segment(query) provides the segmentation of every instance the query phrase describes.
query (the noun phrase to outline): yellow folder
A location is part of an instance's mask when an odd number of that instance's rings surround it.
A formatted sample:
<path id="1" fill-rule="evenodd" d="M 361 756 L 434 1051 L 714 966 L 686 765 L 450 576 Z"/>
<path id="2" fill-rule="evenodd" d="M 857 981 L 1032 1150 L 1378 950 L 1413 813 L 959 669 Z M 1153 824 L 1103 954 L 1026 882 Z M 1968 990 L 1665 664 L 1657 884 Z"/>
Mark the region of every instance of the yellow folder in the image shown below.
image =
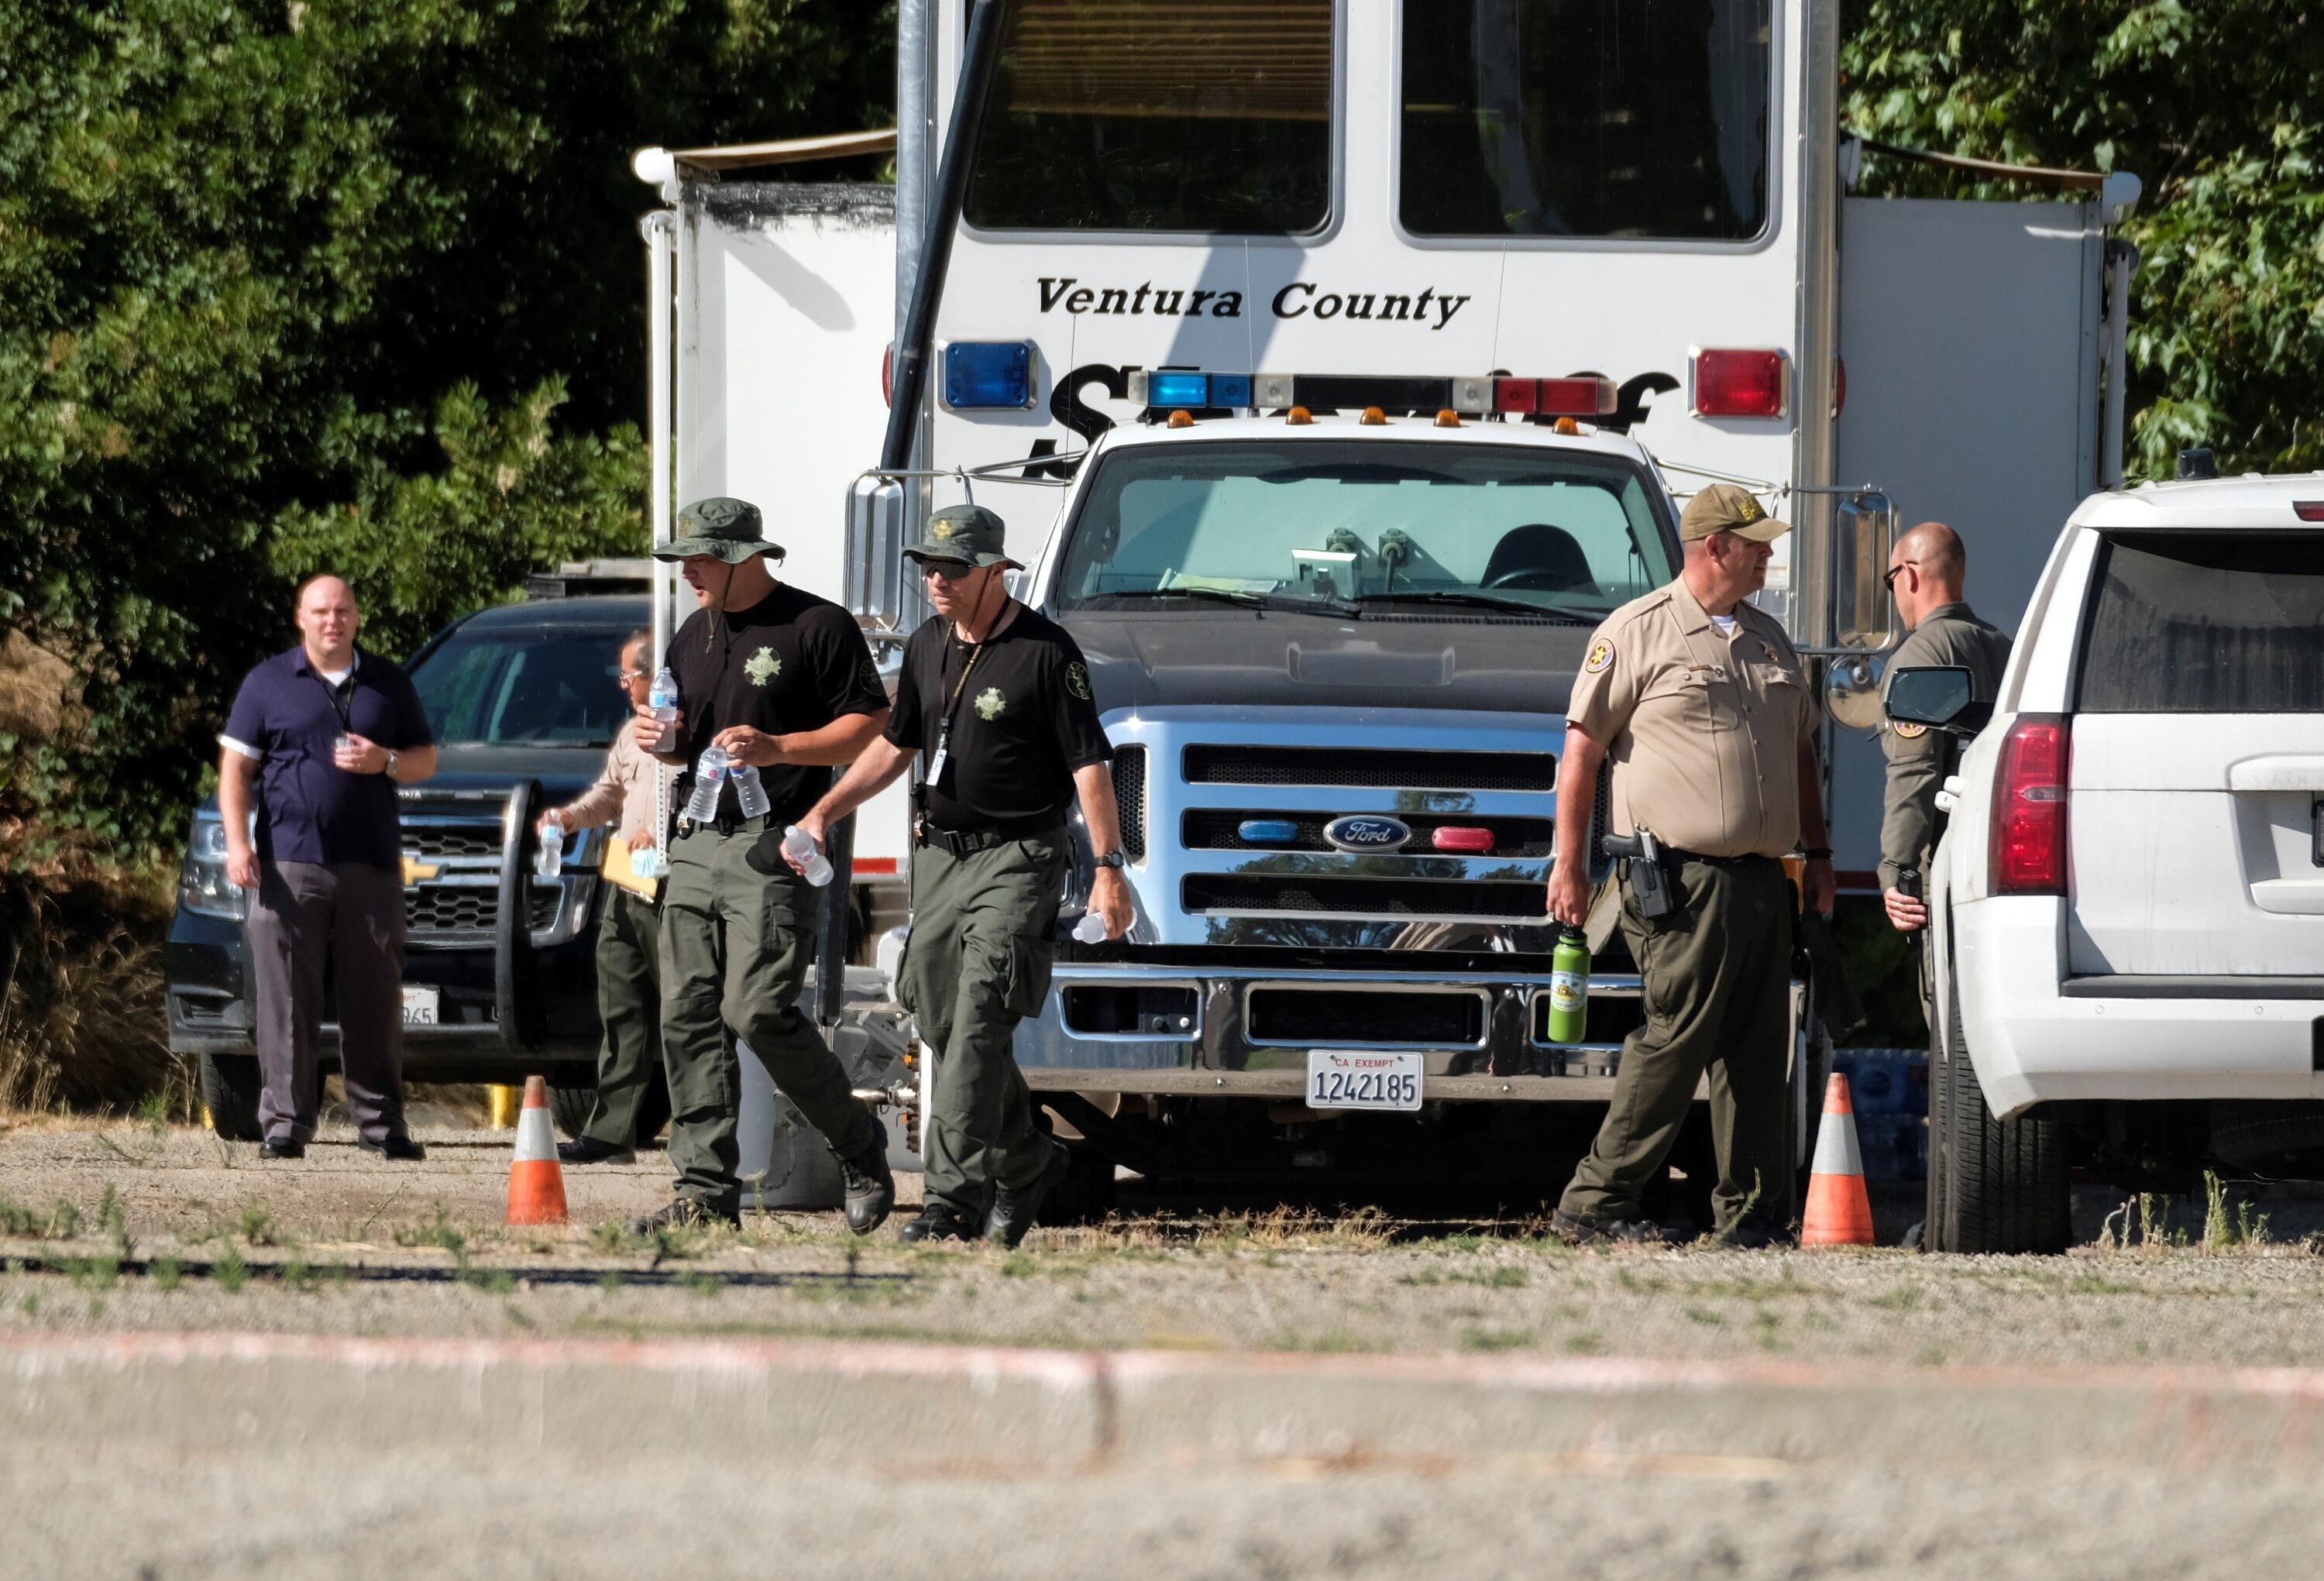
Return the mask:
<path id="1" fill-rule="evenodd" d="M 650 901 L 657 899 L 659 879 L 640 876 L 634 869 L 632 860 L 632 849 L 626 841 L 617 835 L 609 839 L 601 870 L 602 877 L 608 882 L 626 888 Z"/>

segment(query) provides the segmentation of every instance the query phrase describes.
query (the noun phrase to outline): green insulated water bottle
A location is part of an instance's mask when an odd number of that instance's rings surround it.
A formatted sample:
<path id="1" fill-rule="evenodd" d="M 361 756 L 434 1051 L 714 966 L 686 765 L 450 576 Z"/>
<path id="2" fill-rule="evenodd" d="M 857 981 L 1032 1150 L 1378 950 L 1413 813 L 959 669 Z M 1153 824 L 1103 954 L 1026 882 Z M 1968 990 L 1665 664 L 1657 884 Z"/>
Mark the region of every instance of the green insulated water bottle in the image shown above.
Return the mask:
<path id="1" fill-rule="evenodd" d="M 1554 952 L 1547 1033 L 1550 1043 L 1564 1044 L 1579 1043 L 1584 1037 L 1591 956 L 1584 933 L 1577 928 L 1563 926 Z"/>

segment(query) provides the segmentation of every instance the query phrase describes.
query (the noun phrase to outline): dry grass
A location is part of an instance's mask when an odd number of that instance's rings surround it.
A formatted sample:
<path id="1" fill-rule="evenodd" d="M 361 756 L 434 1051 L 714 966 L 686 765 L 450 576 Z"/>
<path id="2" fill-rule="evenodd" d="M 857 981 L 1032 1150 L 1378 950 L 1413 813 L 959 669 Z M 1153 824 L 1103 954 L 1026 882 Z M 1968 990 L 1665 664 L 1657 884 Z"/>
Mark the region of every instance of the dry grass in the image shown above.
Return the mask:
<path id="1" fill-rule="evenodd" d="M 51 879 L 0 872 L 0 1112 L 149 1113 L 170 1119 L 196 1112 L 191 1072 L 168 1051 L 160 952 L 168 916 L 166 890 L 151 876 L 96 874 Z"/>

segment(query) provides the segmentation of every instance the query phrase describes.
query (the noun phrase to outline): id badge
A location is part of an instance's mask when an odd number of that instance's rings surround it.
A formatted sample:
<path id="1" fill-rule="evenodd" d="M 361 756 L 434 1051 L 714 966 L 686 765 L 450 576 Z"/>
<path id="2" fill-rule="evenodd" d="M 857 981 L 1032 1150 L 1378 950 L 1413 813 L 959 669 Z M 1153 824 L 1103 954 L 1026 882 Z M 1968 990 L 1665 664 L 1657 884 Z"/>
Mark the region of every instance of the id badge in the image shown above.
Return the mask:
<path id="1" fill-rule="evenodd" d="M 925 783 L 941 789 L 945 775 L 948 768 L 948 751 L 949 733 L 948 730 L 940 733 L 938 743 L 928 762 Z"/>

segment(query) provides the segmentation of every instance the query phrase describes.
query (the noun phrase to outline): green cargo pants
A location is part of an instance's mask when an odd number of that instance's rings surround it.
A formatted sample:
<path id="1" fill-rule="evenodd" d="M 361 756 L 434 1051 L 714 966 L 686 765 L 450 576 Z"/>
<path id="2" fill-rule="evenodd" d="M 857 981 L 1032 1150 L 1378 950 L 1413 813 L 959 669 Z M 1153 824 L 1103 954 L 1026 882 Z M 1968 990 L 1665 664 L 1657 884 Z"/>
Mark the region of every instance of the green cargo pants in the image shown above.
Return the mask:
<path id="1" fill-rule="evenodd" d="M 1637 1217 L 1644 1187 L 1665 1163 L 1702 1077 L 1709 1073 L 1711 1116 L 1720 1177 L 1713 1196 L 1720 1229 L 1730 1227 L 1749 1205 L 1755 1213 L 1784 1213 L 1790 1204 L 1792 1161 L 1788 1155 L 1789 988 L 1793 930 L 1793 893 L 1775 858 L 1684 861 L 1676 877 L 1677 910 L 1655 923 L 1642 918 L 1626 883 L 1621 924 L 1643 979 L 1644 1024 L 1626 1039 L 1611 1104 L 1591 1152 L 1578 1167 L 1559 1204 L 1570 1215 L 1598 1219 Z"/>
<path id="2" fill-rule="evenodd" d="M 595 951 L 599 1007 L 604 1033 L 598 1061 L 596 1097 L 582 1135 L 613 1147 L 630 1149 L 642 1140 L 636 1135 L 644 1094 L 661 1075 L 659 928 L 653 903 L 626 888 L 610 885 Z"/>
<path id="3" fill-rule="evenodd" d="M 931 1108 L 923 1129 L 926 1202 L 945 1203 L 973 1226 L 987 1217 L 996 1186 L 1027 1187 L 1039 1175 L 1050 1156 L 1034 1123 L 1031 1096 L 1013 1060 L 1013 1033 L 1019 1019 L 1039 1012 L 1047 993 L 1055 953 L 1051 940 L 1070 856 L 1062 829 L 1054 834 L 1011 841 L 960 858 L 935 846 L 920 846 L 912 858 L 912 929 L 900 976 L 899 1002 L 914 1015 L 921 1040 L 936 1056 Z"/>
<path id="4" fill-rule="evenodd" d="M 739 1209 L 737 1119 L 740 1093 L 739 1059 L 722 1028 L 748 1043 L 779 1089 L 842 1156 L 853 1156 L 872 1144 L 875 1128 L 868 1108 L 852 1097 L 849 1076 L 798 1002 L 813 954 L 820 893 L 781 863 L 779 829 L 755 819 L 731 834 L 700 825 L 681 832 L 671 841 L 661 915 L 662 1038 L 673 1108 L 669 1152 L 676 1174 L 676 1194 L 727 1215 Z"/>

